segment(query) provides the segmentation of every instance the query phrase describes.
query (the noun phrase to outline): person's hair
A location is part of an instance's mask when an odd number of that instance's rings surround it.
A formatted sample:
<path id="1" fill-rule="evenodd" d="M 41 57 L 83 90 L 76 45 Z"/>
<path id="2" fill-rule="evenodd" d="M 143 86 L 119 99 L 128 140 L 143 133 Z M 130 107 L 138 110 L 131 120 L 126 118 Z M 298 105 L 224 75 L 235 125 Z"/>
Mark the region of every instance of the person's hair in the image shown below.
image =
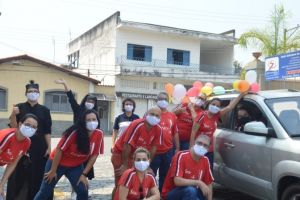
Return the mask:
<path id="1" fill-rule="evenodd" d="M 209 136 L 203 134 L 199 135 L 196 139 L 196 140 L 199 139 L 203 138 L 204 139 L 208 141 L 209 143 L 210 144 L 211 144 L 211 140 Z"/>
<path id="2" fill-rule="evenodd" d="M 87 115 L 92 113 L 95 114 L 98 122 L 98 127 L 96 128 L 99 128 L 100 122 L 99 116 L 95 110 L 85 110 L 79 118 L 77 122 L 73 125 L 63 132 L 63 136 L 67 138 L 68 137 L 69 137 L 72 132 L 75 131 L 77 132 L 76 141 L 77 146 L 77 150 L 85 154 L 88 154 L 90 150 L 90 144 L 89 139 L 88 130 L 86 127 L 86 117 Z"/>
<path id="3" fill-rule="evenodd" d="M 22 123 L 29 118 L 31 118 L 38 122 L 38 118 L 36 117 L 37 116 L 31 113 L 27 113 L 29 114 L 25 114 L 21 119 L 20 122 Z"/>
<path id="4" fill-rule="evenodd" d="M 122 103 L 122 111 L 125 112 L 125 103 L 128 101 L 132 103 L 133 104 L 133 108 L 132 113 L 135 111 L 136 105 L 135 101 L 134 100 L 130 98 L 127 98 L 123 100 Z"/>
<path id="5" fill-rule="evenodd" d="M 38 91 L 39 89 L 39 84 L 35 83 L 34 80 L 30 80 L 28 84 L 25 85 L 26 91 L 25 89 L 25 93 L 27 93 L 28 89 L 33 88 L 37 89 Z"/>
<path id="6" fill-rule="evenodd" d="M 133 159 L 135 159 L 137 154 L 140 153 L 145 153 L 146 154 L 148 159 L 150 159 L 150 153 L 146 148 L 140 147 L 136 149 L 133 155 Z"/>
<path id="7" fill-rule="evenodd" d="M 87 94 L 82 100 L 80 104 L 80 106 L 82 110 L 86 110 L 85 105 L 86 101 L 89 100 L 93 100 L 95 103 L 93 109 L 93 110 L 98 111 L 98 108 L 97 97 L 93 96 L 94 95 Z"/>
<path id="8" fill-rule="evenodd" d="M 159 94 L 158 92 L 157 98 L 157 100 L 160 95 L 165 95 L 167 97 L 167 101 L 169 101 L 169 95 L 165 92 L 160 92 Z"/>

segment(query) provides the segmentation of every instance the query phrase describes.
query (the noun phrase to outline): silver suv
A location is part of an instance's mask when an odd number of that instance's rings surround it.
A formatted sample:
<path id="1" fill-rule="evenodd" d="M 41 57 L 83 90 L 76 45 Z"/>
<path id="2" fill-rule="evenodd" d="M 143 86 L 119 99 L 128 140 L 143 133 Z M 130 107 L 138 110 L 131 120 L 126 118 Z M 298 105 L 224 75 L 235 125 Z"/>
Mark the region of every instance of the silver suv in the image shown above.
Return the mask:
<path id="1" fill-rule="evenodd" d="M 300 92 L 289 90 L 272 90 L 268 91 L 262 91 L 257 94 L 248 94 L 240 102 L 234 110 L 222 117 L 215 133 L 215 152 L 214 175 L 216 182 L 225 186 L 260 199 L 273 200 L 293 200 L 300 199 Z M 245 124 L 242 132 L 237 129 L 237 111 L 241 106 L 247 108 L 251 117 L 251 121 Z M 232 94 L 230 95 L 223 95 L 219 97 L 222 101 L 224 107 L 237 95 Z"/>

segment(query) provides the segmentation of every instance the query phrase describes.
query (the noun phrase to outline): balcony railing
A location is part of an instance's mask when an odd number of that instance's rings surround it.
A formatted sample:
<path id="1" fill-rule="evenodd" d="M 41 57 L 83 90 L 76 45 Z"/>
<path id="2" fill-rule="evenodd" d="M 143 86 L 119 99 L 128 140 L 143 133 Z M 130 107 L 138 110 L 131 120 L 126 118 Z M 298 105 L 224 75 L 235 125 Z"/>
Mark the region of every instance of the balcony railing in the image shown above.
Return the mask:
<path id="1" fill-rule="evenodd" d="M 189 63 L 189 65 L 184 65 L 181 61 L 173 64 L 168 64 L 166 60 L 152 59 L 151 63 L 140 58 L 136 58 L 133 60 L 129 59 L 125 56 L 121 56 L 116 59 L 116 64 L 120 66 L 121 73 L 127 74 L 132 73 L 143 75 L 147 75 L 162 76 L 163 73 L 176 73 L 174 72 L 181 73 L 204 73 L 224 75 L 233 75 L 237 74 L 233 66 L 227 67 L 223 66 L 207 65 L 201 64 Z"/>

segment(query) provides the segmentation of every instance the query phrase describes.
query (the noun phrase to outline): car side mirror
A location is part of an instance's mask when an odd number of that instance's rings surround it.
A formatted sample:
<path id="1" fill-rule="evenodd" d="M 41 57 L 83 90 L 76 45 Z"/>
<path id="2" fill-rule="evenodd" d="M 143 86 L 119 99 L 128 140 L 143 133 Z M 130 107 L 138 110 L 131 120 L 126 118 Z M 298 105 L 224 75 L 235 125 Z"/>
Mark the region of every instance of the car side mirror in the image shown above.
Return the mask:
<path id="1" fill-rule="evenodd" d="M 258 121 L 254 121 L 252 122 L 246 123 L 244 127 L 244 132 L 251 134 L 262 136 L 267 136 L 269 134 L 269 130 L 265 125 L 263 122 Z"/>

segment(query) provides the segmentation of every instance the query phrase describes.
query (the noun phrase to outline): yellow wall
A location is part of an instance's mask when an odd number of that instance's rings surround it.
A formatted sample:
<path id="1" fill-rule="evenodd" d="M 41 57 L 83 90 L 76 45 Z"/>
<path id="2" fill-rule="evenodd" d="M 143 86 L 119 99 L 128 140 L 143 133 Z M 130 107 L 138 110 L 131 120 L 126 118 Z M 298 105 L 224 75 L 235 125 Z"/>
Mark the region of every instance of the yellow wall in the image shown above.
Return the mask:
<path id="1" fill-rule="evenodd" d="M 89 92 L 89 86 L 90 82 L 86 80 L 73 76 L 50 67 L 44 66 L 34 62 L 26 60 L 19 60 L 20 65 L 14 65 L 10 62 L 0 64 L 0 87 L 7 89 L 7 111 L 0 111 L 0 118 L 8 118 L 12 110 L 13 104 L 24 102 L 26 101 L 25 92 L 25 85 L 31 80 L 33 80 L 40 85 L 40 94 L 39 103 L 44 105 L 44 99 L 45 91 L 52 90 L 59 90 L 64 91 L 63 85 L 57 84 L 54 83 L 54 80 L 61 78 L 65 79 L 69 88 L 75 92 L 77 101 L 80 103 L 82 98 Z M 63 114 L 61 113 L 51 113 L 52 118 L 53 120 L 72 121 L 73 119 L 73 113 L 67 113 Z M 97 92 L 111 95 L 114 94 L 114 87 L 108 87 L 104 86 L 94 85 L 96 94 Z"/>

